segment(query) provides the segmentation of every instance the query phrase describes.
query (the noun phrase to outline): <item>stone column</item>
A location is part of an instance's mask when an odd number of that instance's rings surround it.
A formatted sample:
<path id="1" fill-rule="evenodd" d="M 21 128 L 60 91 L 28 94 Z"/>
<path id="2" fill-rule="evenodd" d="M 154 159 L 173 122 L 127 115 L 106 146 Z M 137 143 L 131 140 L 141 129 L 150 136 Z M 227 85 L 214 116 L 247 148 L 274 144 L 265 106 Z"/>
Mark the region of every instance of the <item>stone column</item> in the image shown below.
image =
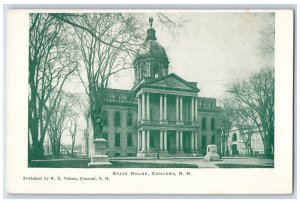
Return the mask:
<path id="1" fill-rule="evenodd" d="M 180 121 L 183 122 L 183 109 L 182 105 L 183 107 L 182 100 L 182 96 L 180 96 L 180 113 L 179 118 L 180 116 Z"/>
<path id="2" fill-rule="evenodd" d="M 179 101 L 179 96 L 176 96 L 176 122 L 180 121 L 180 114 Z"/>
<path id="3" fill-rule="evenodd" d="M 196 97 L 194 101 L 195 105 L 194 109 L 195 113 L 195 117 L 194 121 L 197 122 L 198 110 L 197 102 L 197 98 Z"/>
<path id="4" fill-rule="evenodd" d="M 160 151 L 163 151 L 164 149 L 164 142 L 163 144 L 164 136 L 164 131 L 160 130 Z"/>
<path id="5" fill-rule="evenodd" d="M 141 107 L 142 113 L 142 120 L 145 120 L 145 112 L 146 114 L 145 109 L 145 93 L 142 93 L 142 103 Z"/>
<path id="6" fill-rule="evenodd" d="M 167 120 L 167 95 L 164 95 L 164 120 Z"/>
<path id="7" fill-rule="evenodd" d="M 176 151 L 179 151 L 179 133 L 180 132 L 176 131 Z"/>
<path id="8" fill-rule="evenodd" d="M 191 132 L 191 150 L 194 151 L 194 132 Z"/>
<path id="9" fill-rule="evenodd" d="M 147 132 L 146 146 L 146 151 L 150 151 L 150 130 L 145 131 Z"/>
<path id="10" fill-rule="evenodd" d="M 194 122 L 194 100 L 192 96 L 191 101 L 191 122 Z"/>
<path id="11" fill-rule="evenodd" d="M 147 96 L 147 100 L 146 104 L 147 102 L 146 106 L 147 114 L 146 112 L 148 122 L 150 119 L 150 104 L 149 93 L 145 94 L 147 95 L 146 98 Z"/>
<path id="12" fill-rule="evenodd" d="M 165 129 L 164 134 L 164 151 L 167 151 L 167 132 Z"/>
<path id="13" fill-rule="evenodd" d="M 145 141 L 145 130 L 142 130 L 142 151 L 143 151 L 147 150 L 144 148 L 146 148 Z"/>
<path id="14" fill-rule="evenodd" d="M 180 151 L 183 151 L 183 138 L 182 131 L 179 131 L 179 138 L 180 142 L 179 140 L 179 145 Z"/>
<path id="15" fill-rule="evenodd" d="M 140 151 L 140 131 L 136 131 L 138 132 L 137 137 L 137 151 Z"/>
<path id="16" fill-rule="evenodd" d="M 163 95 L 160 94 L 160 121 L 164 120 L 163 119 Z"/>
<path id="17" fill-rule="evenodd" d="M 141 119 L 141 107 L 140 100 L 140 96 L 138 96 L 138 121 L 142 120 Z"/>
<path id="18" fill-rule="evenodd" d="M 195 137 L 194 141 L 195 143 L 195 150 L 198 150 L 198 133 L 196 132 L 194 133 Z"/>

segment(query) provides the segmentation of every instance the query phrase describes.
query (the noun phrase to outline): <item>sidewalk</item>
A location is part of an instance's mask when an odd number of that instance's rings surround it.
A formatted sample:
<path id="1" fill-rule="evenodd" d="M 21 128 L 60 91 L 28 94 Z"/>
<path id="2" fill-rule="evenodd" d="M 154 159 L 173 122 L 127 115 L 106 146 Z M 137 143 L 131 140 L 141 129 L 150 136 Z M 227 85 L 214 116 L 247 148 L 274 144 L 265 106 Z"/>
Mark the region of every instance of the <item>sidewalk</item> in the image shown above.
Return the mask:
<path id="1" fill-rule="evenodd" d="M 200 168 L 274 168 L 274 160 L 270 159 L 264 159 L 248 157 L 237 158 L 237 157 L 231 158 L 233 157 L 225 157 L 218 161 L 206 161 L 201 157 L 171 158 L 163 157 L 159 159 L 149 158 L 144 159 L 130 158 L 129 159 L 123 158 L 111 159 L 112 165 L 119 165 L 125 167 L 128 165 L 145 168 L 143 165 L 154 165 L 150 168 L 155 168 L 155 166 L 158 168 L 162 167 L 163 168 L 168 168 L 168 166 L 172 166 L 172 164 L 175 169 L 177 165 L 181 167 L 186 166 L 186 168 L 195 168 L 193 167 Z"/>
<path id="2" fill-rule="evenodd" d="M 207 161 L 202 158 L 204 157 L 178 157 L 174 158 L 166 157 L 162 157 L 159 159 L 152 157 L 143 159 L 135 157 L 119 157 L 115 158 L 111 158 L 110 161 L 113 164 L 105 167 L 114 168 L 274 168 L 274 159 L 267 159 L 247 157 L 225 157 L 218 161 Z M 37 160 L 29 162 L 29 167 L 50 168 L 87 168 L 90 161 L 89 157 L 84 159 L 64 159 L 42 160 Z"/>

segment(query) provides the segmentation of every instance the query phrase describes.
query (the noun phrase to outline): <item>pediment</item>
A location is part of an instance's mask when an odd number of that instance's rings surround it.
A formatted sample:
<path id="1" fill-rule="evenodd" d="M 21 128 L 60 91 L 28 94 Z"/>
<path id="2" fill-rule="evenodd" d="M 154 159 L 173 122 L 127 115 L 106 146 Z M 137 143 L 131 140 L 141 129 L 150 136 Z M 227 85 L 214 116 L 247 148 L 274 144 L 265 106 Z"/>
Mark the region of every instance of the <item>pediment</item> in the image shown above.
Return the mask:
<path id="1" fill-rule="evenodd" d="M 147 87 L 164 88 L 176 89 L 186 91 L 194 91 L 198 92 L 199 90 L 197 87 L 191 84 L 178 76 L 174 74 L 171 74 L 166 77 L 155 81 L 153 81 L 151 82 L 146 85 Z"/>

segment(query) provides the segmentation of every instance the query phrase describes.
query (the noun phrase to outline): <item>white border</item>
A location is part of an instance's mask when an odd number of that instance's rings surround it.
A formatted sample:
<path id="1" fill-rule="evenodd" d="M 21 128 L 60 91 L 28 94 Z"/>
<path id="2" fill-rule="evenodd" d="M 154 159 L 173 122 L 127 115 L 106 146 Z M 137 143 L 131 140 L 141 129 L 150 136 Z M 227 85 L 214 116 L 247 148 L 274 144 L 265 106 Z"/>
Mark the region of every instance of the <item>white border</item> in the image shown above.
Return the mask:
<path id="1" fill-rule="evenodd" d="M 27 104 L 28 86 L 27 82 L 28 66 L 28 20 L 27 11 L 9 11 L 8 32 L 8 97 L 7 101 L 8 107 L 7 125 L 8 123 L 7 150 L 7 184 L 8 192 L 15 193 L 44 193 L 109 194 L 290 194 L 292 190 L 292 127 L 293 76 L 293 18 L 292 11 L 276 11 L 276 21 L 275 82 L 275 119 L 275 169 L 180 169 L 182 171 L 191 171 L 194 175 L 190 177 L 170 177 L 166 176 L 152 177 L 130 176 L 120 177 L 113 176 L 111 181 L 105 183 L 81 182 L 30 182 L 22 181 L 22 176 L 42 176 L 46 174 L 52 176 L 89 176 L 94 175 L 111 176 L 111 171 L 163 171 L 167 169 L 157 169 L 153 170 L 147 169 L 47 169 L 27 168 Z M 171 169 L 167 171 L 178 171 L 179 169 Z"/>

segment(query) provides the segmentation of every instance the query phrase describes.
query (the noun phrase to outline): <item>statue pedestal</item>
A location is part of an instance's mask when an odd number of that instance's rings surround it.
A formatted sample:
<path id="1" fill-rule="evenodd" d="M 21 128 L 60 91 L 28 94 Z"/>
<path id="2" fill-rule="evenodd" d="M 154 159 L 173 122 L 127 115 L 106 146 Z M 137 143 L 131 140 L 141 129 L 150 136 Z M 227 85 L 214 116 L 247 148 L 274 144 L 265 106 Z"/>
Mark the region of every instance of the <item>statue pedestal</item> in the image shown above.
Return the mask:
<path id="1" fill-rule="evenodd" d="M 106 154 L 106 145 L 107 141 L 103 138 L 97 138 L 94 140 L 95 148 L 95 153 L 91 155 L 91 162 L 87 165 L 90 167 L 104 166 L 111 165 L 110 161 L 109 163 L 109 158 Z"/>
<path id="2" fill-rule="evenodd" d="M 220 156 L 217 153 L 217 146 L 215 145 L 208 145 L 207 148 L 207 153 L 204 158 L 204 160 L 209 161 L 218 161 L 220 160 Z"/>

